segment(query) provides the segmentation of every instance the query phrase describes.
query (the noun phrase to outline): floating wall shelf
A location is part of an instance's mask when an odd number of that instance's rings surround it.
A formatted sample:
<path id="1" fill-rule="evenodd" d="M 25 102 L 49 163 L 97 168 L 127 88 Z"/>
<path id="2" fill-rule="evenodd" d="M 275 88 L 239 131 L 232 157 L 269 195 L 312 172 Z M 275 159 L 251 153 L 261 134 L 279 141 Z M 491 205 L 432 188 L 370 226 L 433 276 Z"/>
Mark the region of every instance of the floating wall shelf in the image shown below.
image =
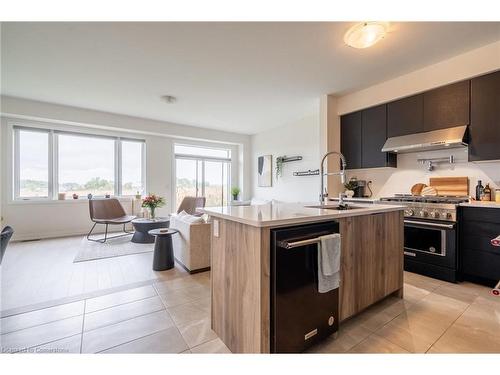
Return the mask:
<path id="1" fill-rule="evenodd" d="M 318 175 L 320 174 L 320 170 L 318 169 L 315 170 L 301 171 L 294 172 L 293 175 L 296 176 L 313 176 Z"/>

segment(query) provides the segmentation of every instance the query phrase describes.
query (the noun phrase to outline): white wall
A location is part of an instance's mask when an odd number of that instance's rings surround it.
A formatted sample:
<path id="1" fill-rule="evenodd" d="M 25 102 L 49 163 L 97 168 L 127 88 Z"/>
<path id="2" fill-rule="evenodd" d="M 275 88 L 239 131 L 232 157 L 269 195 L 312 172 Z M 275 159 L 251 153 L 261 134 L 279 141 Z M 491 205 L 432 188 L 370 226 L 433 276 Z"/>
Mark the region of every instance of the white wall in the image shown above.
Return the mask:
<path id="1" fill-rule="evenodd" d="M 317 201 L 319 193 L 319 176 L 296 177 L 292 175 L 294 171 L 310 170 L 319 169 L 321 147 L 320 146 L 320 118 L 318 109 L 317 113 L 303 118 L 287 125 L 256 134 L 252 136 L 252 153 L 251 157 L 252 169 L 252 191 L 254 197 L 268 200 L 275 199 L 281 201 Z M 273 187 L 257 187 L 257 158 L 264 155 L 273 155 Z M 276 156 L 303 156 L 303 161 L 285 163 L 283 167 L 283 177 L 276 179 L 274 171 Z"/>
<path id="2" fill-rule="evenodd" d="M 454 82 L 467 79 L 500 69 L 500 41 L 493 43 L 385 82 L 361 90 L 337 97 L 336 113 L 328 113 L 338 119 L 339 115 L 376 105 Z M 388 196 L 398 193 L 408 193 L 412 185 L 419 182 L 428 183 L 428 178 L 432 176 L 466 176 L 470 178 L 470 186 L 472 195 L 477 180 L 481 179 L 483 183 L 491 183 L 495 187 L 500 187 L 500 161 L 494 162 L 468 163 L 465 151 L 438 151 L 436 152 L 425 152 L 417 154 L 406 154 L 398 155 L 398 169 L 388 168 L 370 169 L 350 171 L 347 176 L 373 181 L 373 189 L 376 197 Z M 457 158 L 457 164 L 451 167 L 443 165 L 437 167 L 435 171 L 429 172 L 421 165 L 415 161 L 419 158 L 447 156 L 453 153 Z"/>
<path id="3" fill-rule="evenodd" d="M 87 201 L 16 202 L 12 201 L 12 145 L 11 126 L 13 122 L 19 122 L 28 126 L 47 127 L 64 130 L 81 131 L 94 134 L 134 137 L 146 140 L 146 162 L 147 190 L 163 196 L 168 200 L 166 206 L 158 210 L 159 215 L 175 211 L 173 181 L 174 160 L 173 155 L 173 143 L 177 142 L 228 147 L 233 151 L 232 184 L 242 187 L 244 199 L 250 196 L 249 166 L 250 136 L 233 133 L 214 131 L 198 128 L 88 110 L 15 98 L 2 97 L 1 144 L 2 173 L 1 190 L 2 214 L 4 218 L 3 225 L 10 224 L 15 230 L 15 240 L 33 239 L 87 233 L 90 224 Z M 126 209 L 131 210 L 131 201 L 124 203 Z"/>

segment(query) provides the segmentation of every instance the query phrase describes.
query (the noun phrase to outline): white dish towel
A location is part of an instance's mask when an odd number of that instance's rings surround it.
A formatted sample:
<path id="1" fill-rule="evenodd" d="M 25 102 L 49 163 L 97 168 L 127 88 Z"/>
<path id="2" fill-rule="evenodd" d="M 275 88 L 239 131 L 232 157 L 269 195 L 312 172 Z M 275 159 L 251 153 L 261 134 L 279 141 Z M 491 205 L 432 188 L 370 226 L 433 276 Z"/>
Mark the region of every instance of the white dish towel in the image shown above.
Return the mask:
<path id="1" fill-rule="evenodd" d="M 337 233 L 321 236 L 318 245 L 318 291 L 321 293 L 326 293 L 339 287 L 340 277 L 340 265 L 341 243 L 341 235 Z"/>

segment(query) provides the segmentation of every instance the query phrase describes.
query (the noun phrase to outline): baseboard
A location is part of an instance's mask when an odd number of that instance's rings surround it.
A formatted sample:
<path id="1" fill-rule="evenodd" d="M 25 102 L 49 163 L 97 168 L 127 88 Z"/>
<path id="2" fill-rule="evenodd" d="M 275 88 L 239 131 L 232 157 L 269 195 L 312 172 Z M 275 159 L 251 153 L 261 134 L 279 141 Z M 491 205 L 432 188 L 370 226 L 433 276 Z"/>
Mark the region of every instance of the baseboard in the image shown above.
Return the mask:
<path id="1" fill-rule="evenodd" d="M 11 241 L 13 242 L 28 241 L 34 240 L 55 238 L 75 236 L 83 235 L 87 235 L 87 234 L 91 227 L 91 224 L 87 229 L 75 230 L 56 231 L 46 232 L 37 232 L 25 233 L 17 234 L 15 228 L 13 237 Z M 109 227 L 108 233 L 112 233 L 121 232 L 122 227 L 121 225 L 116 228 Z M 97 226 L 93 233 L 94 234 L 105 234 L 104 227 L 103 225 L 103 230 L 97 230 Z M 133 228 L 126 228 L 129 230 L 133 230 Z"/>

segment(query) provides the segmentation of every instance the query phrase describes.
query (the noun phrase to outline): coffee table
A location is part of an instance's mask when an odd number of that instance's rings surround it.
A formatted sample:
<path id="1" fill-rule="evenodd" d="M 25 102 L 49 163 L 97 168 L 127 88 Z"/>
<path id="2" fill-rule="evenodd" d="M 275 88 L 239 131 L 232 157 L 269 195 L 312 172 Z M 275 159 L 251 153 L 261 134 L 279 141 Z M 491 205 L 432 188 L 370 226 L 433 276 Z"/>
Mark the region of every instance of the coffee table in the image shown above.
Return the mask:
<path id="1" fill-rule="evenodd" d="M 158 229 L 154 229 L 147 232 L 151 235 L 156 237 L 154 250 L 153 265 L 153 270 L 158 271 L 162 271 L 167 270 L 173 268 L 175 263 L 174 258 L 172 242 L 172 235 L 178 233 L 178 230 L 169 228 L 169 229 L 160 228 Z"/>
<path id="2" fill-rule="evenodd" d="M 132 220 L 132 225 L 134 226 L 135 232 L 130 242 L 139 243 L 155 243 L 155 237 L 147 233 L 151 230 L 161 228 L 169 228 L 170 217 L 159 217 L 154 219 L 150 219 L 140 218 Z"/>

